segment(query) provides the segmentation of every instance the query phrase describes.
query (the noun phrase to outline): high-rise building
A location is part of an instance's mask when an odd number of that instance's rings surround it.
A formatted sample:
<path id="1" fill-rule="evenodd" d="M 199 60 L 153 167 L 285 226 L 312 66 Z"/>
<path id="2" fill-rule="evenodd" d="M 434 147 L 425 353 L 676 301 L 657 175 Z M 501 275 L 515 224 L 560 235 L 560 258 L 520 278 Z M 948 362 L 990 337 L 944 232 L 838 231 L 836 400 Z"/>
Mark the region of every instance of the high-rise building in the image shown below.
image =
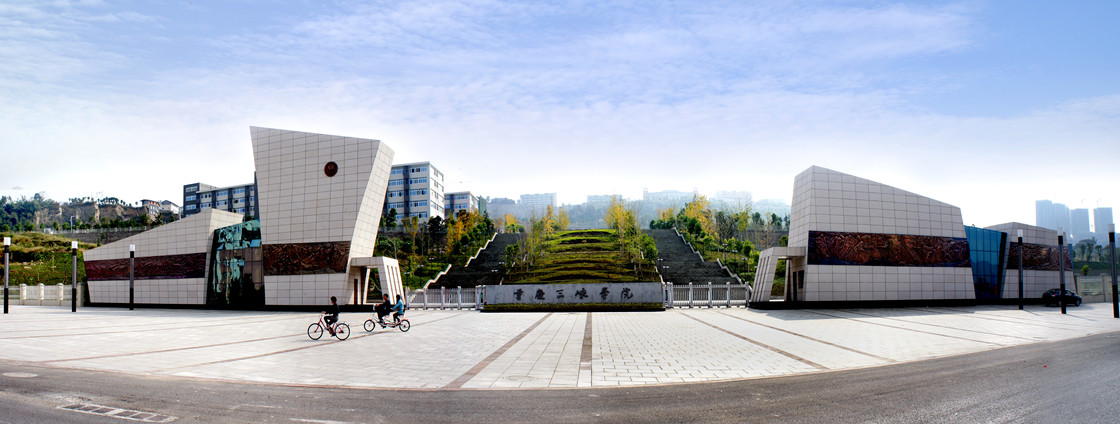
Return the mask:
<path id="1" fill-rule="evenodd" d="M 1036 203 L 1036 226 L 1054 230 L 1063 229 L 1068 233 L 1072 228 L 1069 209 L 1066 205 L 1058 203 L 1054 203 L 1048 200 L 1038 200 Z"/>
<path id="2" fill-rule="evenodd" d="M 388 214 L 390 209 L 395 209 L 398 220 L 414 216 L 424 222 L 432 217 L 446 218 L 444 202 L 444 174 L 428 162 L 416 162 L 418 163 L 398 164 L 392 166 L 383 209 L 383 214 Z"/>
<path id="3" fill-rule="evenodd" d="M 1072 234 L 1072 242 L 1088 239 L 1093 236 L 1090 230 L 1089 212 L 1088 209 L 1082 208 L 1070 210 L 1071 227 L 1067 230 Z"/>
<path id="4" fill-rule="evenodd" d="M 524 194 L 520 196 L 519 206 L 525 209 L 529 214 L 542 215 L 546 212 L 547 207 L 551 206 L 554 210 L 557 206 L 556 193 L 543 193 L 539 194 Z"/>
<path id="5" fill-rule="evenodd" d="M 1109 226 L 1115 222 L 1113 220 L 1112 207 L 1100 207 L 1093 210 L 1093 223 L 1095 236 L 1099 244 L 1107 244 L 1108 240 L 1108 236 Z"/>

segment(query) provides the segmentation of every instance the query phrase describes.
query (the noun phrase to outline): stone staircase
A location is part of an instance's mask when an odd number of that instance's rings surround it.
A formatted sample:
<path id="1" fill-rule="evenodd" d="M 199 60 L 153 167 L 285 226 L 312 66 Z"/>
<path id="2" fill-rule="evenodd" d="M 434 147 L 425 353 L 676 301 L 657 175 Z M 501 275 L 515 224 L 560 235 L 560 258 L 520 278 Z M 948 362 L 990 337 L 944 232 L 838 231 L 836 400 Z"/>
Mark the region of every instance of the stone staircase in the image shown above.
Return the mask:
<path id="1" fill-rule="evenodd" d="M 658 265 L 663 281 L 667 283 L 679 284 L 705 284 L 709 283 L 718 284 L 732 283 L 739 285 L 739 281 L 734 278 L 717 263 L 704 261 L 686 244 L 674 230 L 655 229 L 657 230 L 645 230 L 654 240 L 659 253 Z"/>
<path id="2" fill-rule="evenodd" d="M 451 288 L 462 287 L 473 287 L 481 285 L 498 285 L 504 275 L 504 270 L 502 264 L 507 245 L 516 243 L 522 235 L 503 233 L 496 235 L 486 248 L 481 251 L 477 257 L 472 260 L 468 266 L 454 266 L 446 273 L 430 284 L 428 288 L 437 290 L 441 287 Z"/>

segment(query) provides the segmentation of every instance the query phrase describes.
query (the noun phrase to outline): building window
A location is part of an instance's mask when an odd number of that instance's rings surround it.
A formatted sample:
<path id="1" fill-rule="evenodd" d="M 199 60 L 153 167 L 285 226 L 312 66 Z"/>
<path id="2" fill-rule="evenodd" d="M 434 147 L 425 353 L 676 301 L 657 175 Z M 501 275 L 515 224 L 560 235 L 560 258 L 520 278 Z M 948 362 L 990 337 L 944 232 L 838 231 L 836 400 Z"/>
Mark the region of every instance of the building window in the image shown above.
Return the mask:
<path id="1" fill-rule="evenodd" d="M 402 179 L 399 179 L 395 180 L 390 180 L 387 185 L 391 187 L 396 186 L 400 186 L 404 185 L 404 180 Z"/>
<path id="2" fill-rule="evenodd" d="M 405 196 L 403 191 L 391 191 L 387 193 L 389 198 L 401 197 Z"/>
<path id="3" fill-rule="evenodd" d="M 200 195 L 200 199 L 204 200 L 209 199 L 212 197 L 211 193 L 204 193 Z"/>
<path id="4" fill-rule="evenodd" d="M 202 208 L 207 208 L 211 207 L 211 203 L 207 202 L 206 203 L 202 203 L 199 207 Z"/>
<path id="5" fill-rule="evenodd" d="M 225 200 L 219 200 L 216 202 L 216 206 L 223 206 L 227 205 L 227 201 Z"/>
<path id="6" fill-rule="evenodd" d="M 410 168 L 410 173 L 419 173 L 427 171 L 427 167 L 423 166 L 419 167 L 414 167 Z"/>
<path id="7" fill-rule="evenodd" d="M 429 191 L 427 189 L 413 189 L 408 191 L 410 196 L 422 195 L 426 195 Z"/>
<path id="8" fill-rule="evenodd" d="M 428 202 L 423 200 L 421 201 L 414 201 L 410 203 L 410 207 L 418 207 L 427 206 Z"/>
<path id="9" fill-rule="evenodd" d="M 427 177 L 421 177 L 419 178 L 411 178 L 408 180 L 410 185 L 411 184 L 421 184 L 429 182 Z"/>
<path id="10" fill-rule="evenodd" d="M 190 193 L 196 192 L 198 191 L 198 187 L 196 186 L 189 186 L 191 187 L 186 187 L 185 192 Z"/>
<path id="11" fill-rule="evenodd" d="M 404 168 L 393 168 L 391 171 L 391 175 L 403 175 Z"/>
<path id="12" fill-rule="evenodd" d="M 194 204 L 190 205 L 186 205 L 185 208 L 185 210 L 191 211 L 189 210 L 194 210 L 196 209 L 196 205 L 192 205 Z"/>
<path id="13" fill-rule="evenodd" d="M 185 199 L 186 202 L 195 201 L 197 197 L 196 195 L 188 195 L 190 196 L 186 196 Z"/>
<path id="14" fill-rule="evenodd" d="M 244 214 L 246 211 L 246 209 L 244 208 L 239 208 L 235 210 L 237 211 L 235 212 Z"/>
<path id="15" fill-rule="evenodd" d="M 245 188 L 237 188 L 233 189 L 233 194 L 241 194 L 245 192 Z"/>

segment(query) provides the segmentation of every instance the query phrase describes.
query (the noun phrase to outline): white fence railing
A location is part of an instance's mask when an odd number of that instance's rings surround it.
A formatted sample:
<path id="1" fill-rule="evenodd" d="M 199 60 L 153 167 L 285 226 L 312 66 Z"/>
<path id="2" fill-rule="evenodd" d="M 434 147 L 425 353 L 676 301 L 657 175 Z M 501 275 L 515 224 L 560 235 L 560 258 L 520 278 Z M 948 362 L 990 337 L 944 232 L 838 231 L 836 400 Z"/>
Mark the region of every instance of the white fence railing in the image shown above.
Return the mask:
<path id="1" fill-rule="evenodd" d="M 750 287 L 742 284 L 691 284 L 684 285 L 665 284 L 665 308 L 722 307 L 747 307 L 749 302 Z M 409 290 L 406 296 L 410 308 L 421 309 L 435 309 L 478 310 L 482 308 L 483 287 L 467 288 L 442 288 L 436 289 Z"/>
<path id="2" fill-rule="evenodd" d="M 18 294 L 18 302 L 22 305 L 48 305 L 61 306 L 69 304 L 71 300 L 71 285 L 66 285 L 60 284 L 47 286 L 43 284 L 33 285 L 20 284 L 17 291 L 17 287 L 9 287 L 9 293 L 10 299 L 13 294 Z M 78 300 L 82 300 L 80 296 Z"/>
<path id="3" fill-rule="evenodd" d="M 469 288 L 447 288 L 441 287 L 437 289 L 431 289 L 410 290 L 407 294 L 409 308 L 430 309 L 481 309 L 482 303 L 481 298 L 483 289 L 479 287 Z"/>
<path id="4" fill-rule="evenodd" d="M 721 284 L 695 284 L 679 285 L 665 284 L 666 300 L 665 304 L 666 308 L 701 307 L 748 307 L 750 292 L 750 287 L 746 285 L 729 283 Z"/>

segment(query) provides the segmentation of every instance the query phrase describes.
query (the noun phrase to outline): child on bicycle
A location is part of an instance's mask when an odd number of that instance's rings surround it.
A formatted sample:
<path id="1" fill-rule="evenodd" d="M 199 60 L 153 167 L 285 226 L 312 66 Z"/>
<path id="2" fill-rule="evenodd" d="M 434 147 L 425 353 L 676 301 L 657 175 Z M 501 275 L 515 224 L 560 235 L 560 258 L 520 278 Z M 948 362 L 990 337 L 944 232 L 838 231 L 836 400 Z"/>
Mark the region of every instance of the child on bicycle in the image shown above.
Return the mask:
<path id="1" fill-rule="evenodd" d="M 394 322 L 399 323 L 400 321 L 400 317 L 403 316 L 406 308 L 404 302 L 403 304 L 402 296 L 398 294 L 396 297 L 396 304 L 392 307 L 393 313 L 393 318 Z"/>
<path id="2" fill-rule="evenodd" d="M 333 337 L 335 333 L 332 325 L 339 320 L 340 311 L 340 307 L 337 303 L 337 299 L 334 295 L 330 297 L 331 304 L 324 313 L 324 320 L 327 325 L 328 331 Z"/>

